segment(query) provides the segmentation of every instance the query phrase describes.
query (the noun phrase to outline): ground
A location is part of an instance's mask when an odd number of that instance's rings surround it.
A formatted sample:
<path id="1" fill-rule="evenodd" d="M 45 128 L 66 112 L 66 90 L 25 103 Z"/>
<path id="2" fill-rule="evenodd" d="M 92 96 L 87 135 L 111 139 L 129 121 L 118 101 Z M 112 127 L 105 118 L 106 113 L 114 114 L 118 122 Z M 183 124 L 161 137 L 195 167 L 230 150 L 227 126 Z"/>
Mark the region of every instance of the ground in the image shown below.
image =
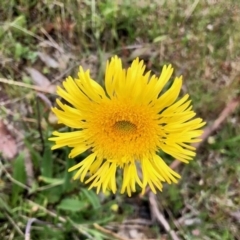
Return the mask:
<path id="1" fill-rule="evenodd" d="M 226 2 L 222 0 L 146 1 L 129 0 L 109 1 L 56 1 L 2 0 L 0 9 L 0 149 L 2 153 L 0 159 L 0 239 L 49 239 L 53 240 L 74 239 L 204 239 L 234 240 L 240 238 L 240 153 L 240 121 L 239 117 L 240 57 L 240 3 L 234 0 Z M 182 94 L 190 93 L 194 109 L 207 123 L 203 143 L 198 147 L 197 156 L 188 165 L 180 164 L 169 158 L 169 164 L 183 177 L 178 185 L 164 185 L 164 189 L 155 196 L 148 192 L 142 196 L 139 192 L 130 198 L 125 195 L 117 194 L 98 195 L 77 181 L 73 181 L 67 170 L 74 160 L 68 160 L 69 149 L 65 148 L 57 151 L 51 151 L 51 144 L 48 139 L 53 131 L 64 127 L 59 125 L 50 108 L 55 104 L 56 88 L 69 75 L 76 76 L 80 64 L 86 69 L 90 69 L 92 78 L 102 84 L 106 60 L 113 55 L 119 55 L 127 68 L 135 57 L 141 58 L 153 73 L 159 74 L 163 65 L 171 63 L 175 69 L 174 76 L 182 75 L 184 80 Z M 75 161 L 83 159 L 82 154 Z"/>

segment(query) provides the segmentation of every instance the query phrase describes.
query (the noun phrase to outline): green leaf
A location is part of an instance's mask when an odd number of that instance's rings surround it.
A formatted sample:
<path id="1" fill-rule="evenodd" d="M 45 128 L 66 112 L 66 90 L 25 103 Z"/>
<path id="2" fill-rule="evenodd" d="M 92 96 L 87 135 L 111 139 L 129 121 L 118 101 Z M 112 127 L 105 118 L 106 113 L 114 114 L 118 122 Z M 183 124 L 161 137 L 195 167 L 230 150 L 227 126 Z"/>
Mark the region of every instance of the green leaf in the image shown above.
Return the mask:
<path id="1" fill-rule="evenodd" d="M 162 35 L 157 37 L 152 41 L 155 43 L 163 41 L 166 39 L 167 39 L 167 35 Z"/>
<path id="2" fill-rule="evenodd" d="M 21 15 L 17 17 L 8 25 L 11 27 L 11 31 L 13 34 L 14 38 L 21 36 L 25 36 L 26 38 L 26 34 L 27 30 L 26 28 L 27 26 L 26 22 L 27 24 L 26 18 L 24 15 Z"/>
<path id="3" fill-rule="evenodd" d="M 91 204 L 94 210 L 95 208 L 95 210 L 101 207 L 101 205 L 98 197 L 95 192 L 94 192 L 91 190 L 89 190 L 82 188 L 81 191 L 85 196 Z"/>
<path id="4" fill-rule="evenodd" d="M 47 184 L 58 185 L 59 185 L 63 184 L 64 180 L 61 178 L 52 178 L 41 176 L 40 175 L 39 180 Z"/>
<path id="5" fill-rule="evenodd" d="M 77 199 L 66 198 L 61 201 L 61 202 L 57 207 L 58 209 L 71 211 L 75 212 L 83 210 L 82 209 L 87 207 L 87 203 L 79 200 Z"/>
<path id="6" fill-rule="evenodd" d="M 8 211 L 10 213 L 12 213 L 12 209 L 11 208 L 7 203 L 4 198 L 3 200 L 0 196 L 0 210 L 4 209 Z"/>
<path id="7" fill-rule="evenodd" d="M 69 151 L 70 150 L 66 149 L 65 152 L 66 163 L 64 177 L 64 182 L 62 187 L 62 191 L 63 193 L 72 189 L 72 184 L 71 179 L 73 174 L 70 172 L 68 172 L 68 169 L 74 165 L 74 162 L 70 159 L 68 159 Z"/>
<path id="8" fill-rule="evenodd" d="M 17 181 L 21 183 L 25 184 L 26 180 L 25 162 L 24 161 L 24 153 L 20 153 L 16 159 L 14 160 L 13 167 L 13 178 Z M 12 199 L 13 203 L 16 203 L 17 199 L 18 199 L 19 195 L 23 190 L 23 188 L 17 184 L 15 183 L 13 183 L 12 192 Z"/>
<path id="9" fill-rule="evenodd" d="M 31 154 L 31 157 L 34 167 L 38 169 L 39 167 L 40 169 L 40 163 L 42 159 L 41 154 L 40 156 L 39 152 L 36 151 L 31 144 L 31 143 L 26 140 L 25 141 L 24 140 L 25 144 L 29 150 Z"/>
<path id="10" fill-rule="evenodd" d="M 53 165 L 52 152 L 49 146 L 47 145 L 45 148 L 43 157 L 42 162 L 42 176 L 45 177 L 51 178 L 52 176 L 53 169 Z"/>
<path id="11" fill-rule="evenodd" d="M 21 27 L 23 28 L 26 27 L 26 17 L 23 15 L 19 15 L 21 16 L 16 17 L 12 23 L 11 24 L 11 25 Z"/>

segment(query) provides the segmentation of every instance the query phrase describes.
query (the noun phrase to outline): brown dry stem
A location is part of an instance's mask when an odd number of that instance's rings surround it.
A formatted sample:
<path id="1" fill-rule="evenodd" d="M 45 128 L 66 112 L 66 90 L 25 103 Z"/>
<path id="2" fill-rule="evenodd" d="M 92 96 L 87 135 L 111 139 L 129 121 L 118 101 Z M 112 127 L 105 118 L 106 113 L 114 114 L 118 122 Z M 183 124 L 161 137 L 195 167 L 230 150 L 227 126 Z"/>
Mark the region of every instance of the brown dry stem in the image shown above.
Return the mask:
<path id="1" fill-rule="evenodd" d="M 217 130 L 220 126 L 226 119 L 229 115 L 233 113 L 235 109 L 239 106 L 240 102 L 240 98 L 236 98 L 231 101 L 226 106 L 215 121 L 213 123 L 211 126 L 206 127 L 201 137 L 202 141 L 194 145 L 194 147 L 196 147 L 197 150 L 201 145 L 213 132 Z M 150 205 L 152 209 L 152 213 L 153 213 L 155 218 L 164 228 L 166 232 L 170 234 L 171 238 L 174 240 L 179 240 L 179 238 L 177 235 L 171 228 L 164 216 L 159 210 L 158 208 L 156 196 L 149 190 L 151 189 L 147 189 L 145 193 L 148 193 Z M 170 166 L 172 169 L 176 169 L 180 164 L 181 162 L 176 159 L 173 162 Z"/>

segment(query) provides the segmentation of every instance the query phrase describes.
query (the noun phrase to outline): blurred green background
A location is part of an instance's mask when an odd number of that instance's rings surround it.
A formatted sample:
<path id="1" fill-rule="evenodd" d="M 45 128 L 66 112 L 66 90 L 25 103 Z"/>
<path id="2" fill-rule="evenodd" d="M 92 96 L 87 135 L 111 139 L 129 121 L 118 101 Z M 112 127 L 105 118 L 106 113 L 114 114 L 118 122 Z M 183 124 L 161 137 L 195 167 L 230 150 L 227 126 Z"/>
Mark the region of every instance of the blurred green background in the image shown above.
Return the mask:
<path id="1" fill-rule="evenodd" d="M 85 156 L 80 156 L 73 160 L 67 158 L 69 149 L 65 148 L 51 152 L 48 138 L 53 130 L 61 128 L 51 110 L 55 97 L 55 88 L 69 75 L 76 76 L 79 65 L 91 70 L 91 77 L 102 84 L 106 60 L 115 54 L 121 57 L 126 68 L 136 56 L 143 59 L 149 70 L 158 75 L 163 65 L 171 63 L 175 69 L 174 76 L 183 75 L 184 82 L 182 92 L 190 94 L 194 109 L 210 126 L 217 118 L 228 102 L 239 96 L 240 76 L 240 1 L 206 0 L 184 1 L 164 0 L 154 1 L 134 0 L 100 1 L 88 0 L 58 1 L 2 0 L 0 7 L 0 152 L 0 239 L 17 239 L 77 240 L 84 239 L 172 239 L 160 224 L 151 217 L 151 206 L 147 195 L 140 197 L 138 192 L 131 198 L 118 194 L 98 195 L 77 181 L 72 181 L 67 169 Z M 187 165 L 181 165 L 176 169 L 183 177 L 178 185 L 165 185 L 162 193 L 157 193 L 158 207 L 171 227 L 176 233 L 179 239 L 233 239 L 240 239 L 240 130 L 239 108 L 202 144 L 194 161 Z M 34 221 L 31 227 L 31 236 L 25 235 L 25 228 L 30 225 L 30 221 Z"/>

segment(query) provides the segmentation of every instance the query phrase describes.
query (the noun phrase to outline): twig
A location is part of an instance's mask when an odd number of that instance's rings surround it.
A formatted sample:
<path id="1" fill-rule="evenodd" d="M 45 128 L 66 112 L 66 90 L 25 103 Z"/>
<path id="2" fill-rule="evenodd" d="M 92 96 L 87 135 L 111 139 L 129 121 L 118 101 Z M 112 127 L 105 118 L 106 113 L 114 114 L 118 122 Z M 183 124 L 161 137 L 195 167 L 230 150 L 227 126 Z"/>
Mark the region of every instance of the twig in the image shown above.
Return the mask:
<path id="1" fill-rule="evenodd" d="M 11 223 L 19 234 L 23 236 L 24 236 L 24 234 L 17 224 L 15 222 L 7 212 L 4 212 L 4 213 L 8 219 L 10 221 L 8 222 L 12 222 Z"/>
<path id="2" fill-rule="evenodd" d="M 64 52 L 63 48 L 60 47 L 58 43 L 57 45 L 57 43 L 48 33 L 45 29 L 41 27 L 40 30 L 48 39 L 51 44 L 51 46 L 58 50 L 59 52 L 63 54 Z"/>
<path id="3" fill-rule="evenodd" d="M 197 150 L 201 145 L 213 132 L 217 130 L 222 123 L 227 117 L 229 115 L 234 111 L 239 104 L 240 102 L 240 98 L 235 98 L 237 99 L 233 99 L 224 109 L 220 114 L 218 118 L 216 119 L 212 125 L 206 128 L 205 129 L 201 137 L 202 141 L 192 145 L 195 146 Z M 171 163 L 170 167 L 173 169 L 176 169 L 181 163 L 182 162 L 176 159 Z M 145 194 L 149 192 L 150 190 L 150 188 L 148 187 L 145 192 Z"/>
<path id="4" fill-rule="evenodd" d="M 0 168 L 3 169 L 4 173 L 5 171 L 6 176 L 10 181 L 19 186 L 29 191 L 28 192 L 32 191 L 31 190 L 31 188 L 18 181 L 11 176 L 6 169 L 1 160 L 1 157 L 0 159 Z"/>
<path id="5" fill-rule="evenodd" d="M 229 102 L 223 110 L 219 115 L 219 117 L 215 120 L 211 126 L 205 128 L 205 129 L 201 137 L 202 141 L 194 144 L 192 144 L 197 150 L 211 134 L 218 129 L 220 125 L 224 122 L 229 115 L 233 113 L 240 103 L 240 97 L 238 97 Z M 176 169 L 181 163 L 182 162 L 176 159 L 170 164 L 170 168 L 172 169 Z M 150 191 L 150 188 L 148 186 L 144 194 L 142 195 L 141 193 L 141 197 L 146 194 Z"/>
<path id="6" fill-rule="evenodd" d="M 48 109 L 51 109 L 52 105 L 52 104 L 48 97 L 45 95 L 39 92 L 36 93 L 39 98 L 41 99 Z"/>
<path id="7" fill-rule="evenodd" d="M 179 238 L 174 230 L 172 230 L 166 219 L 165 219 L 163 215 L 159 210 L 157 204 L 156 194 L 155 196 L 150 190 L 149 195 L 149 197 L 150 205 L 155 216 L 157 221 L 163 226 L 166 232 L 170 234 L 171 238 L 174 240 L 179 240 Z"/>
<path id="8" fill-rule="evenodd" d="M 55 213 L 50 211 L 44 207 L 30 200 L 27 200 L 28 203 L 33 206 L 38 208 L 39 209 L 40 209 L 49 215 L 56 218 L 61 222 L 65 223 L 67 220 L 64 218 L 60 216 L 59 216 Z"/>
<path id="9" fill-rule="evenodd" d="M 209 136 L 219 128 L 221 124 L 225 121 L 228 116 L 233 113 L 235 109 L 239 106 L 240 102 L 240 97 L 233 99 L 230 103 L 229 102 L 220 114 L 218 118 L 214 121 L 212 125 L 206 128 L 205 129 L 201 137 L 202 141 L 197 143 L 193 145 L 197 150 Z M 176 159 L 175 159 L 170 166 L 173 169 L 175 169 L 182 163 Z"/>
<path id="10" fill-rule="evenodd" d="M 0 82 L 11 85 L 13 85 L 26 88 L 34 90 L 40 92 L 46 93 L 53 94 L 52 90 L 46 89 L 48 88 L 43 88 L 39 86 L 35 86 L 28 84 L 26 84 L 24 83 L 11 80 L 2 78 L 0 78 Z"/>
<path id="11" fill-rule="evenodd" d="M 32 218 L 28 220 L 27 225 L 25 231 L 25 238 L 23 239 L 27 240 L 30 240 L 30 236 L 31 226 L 33 222 L 37 220 L 36 218 Z"/>
<path id="12" fill-rule="evenodd" d="M 54 78 L 51 82 L 51 84 L 53 84 L 60 80 L 64 78 L 64 76 L 68 73 L 74 68 L 77 66 L 75 65 L 81 65 L 79 64 L 75 64 L 73 65 L 68 68 L 58 76 Z"/>
<path id="13" fill-rule="evenodd" d="M 32 219 L 28 219 L 27 225 L 25 231 L 25 239 L 23 240 L 30 240 L 31 236 L 30 231 L 31 233 L 31 227 L 34 222 L 44 225 L 53 225 L 53 224 L 39 220 L 36 218 L 30 218 Z"/>
<path id="14" fill-rule="evenodd" d="M 93 240 L 93 238 L 87 231 L 83 229 L 84 227 L 74 223 L 71 219 L 68 219 L 60 216 L 55 213 L 50 211 L 44 207 L 30 200 L 27 200 L 28 203 L 33 206 L 38 208 L 39 209 L 40 209 L 49 215 L 56 218 L 61 222 L 64 223 L 68 222 L 71 223 L 74 228 L 80 233 L 87 237 L 88 239 Z"/>
<path id="15" fill-rule="evenodd" d="M 237 107 L 240 103 L 240 98 L 235 98 L 237 99 L 234 99 L 228 104 L 227 105 L 220 114 L 218 118 L 216 119 L 212 125 L 206 128 L 205 128 L 204 132 L 201 137 L 202 141 L 196 144 L 194 144 L 194 148 L 195 146 L 197 150 L 201 145 L 212 133 L 218 129 L 220 125 L 224 122 L 229 115 L 232 114 Z M 145 191 L 148 193 L 149 197 L 150 205 L 157 220 L 161 223 L 164 228 L 171 236 L 173 240 L 179 240 L 178 236 L 176 234 L 173 230 L 171 230 L 170 226 L 164 217 L 159 210 L 157 204 L 156 196 L 151 192 L 149 188 Z M 177 168 L 180 164 L 181 162 L 177 160 L 174 160 L 170 167 L 173 169 Z"/>
<path id="16" fill-rule="evenodd" d="M 129 240 L 128 238 L 124 238 L 113 232 L 109 230 L 102 227 L 96 223 L 93 224 L 93 225 L 95 228 L 103 233 L 115 238 L 115 239 L 122 240 Z"/>

